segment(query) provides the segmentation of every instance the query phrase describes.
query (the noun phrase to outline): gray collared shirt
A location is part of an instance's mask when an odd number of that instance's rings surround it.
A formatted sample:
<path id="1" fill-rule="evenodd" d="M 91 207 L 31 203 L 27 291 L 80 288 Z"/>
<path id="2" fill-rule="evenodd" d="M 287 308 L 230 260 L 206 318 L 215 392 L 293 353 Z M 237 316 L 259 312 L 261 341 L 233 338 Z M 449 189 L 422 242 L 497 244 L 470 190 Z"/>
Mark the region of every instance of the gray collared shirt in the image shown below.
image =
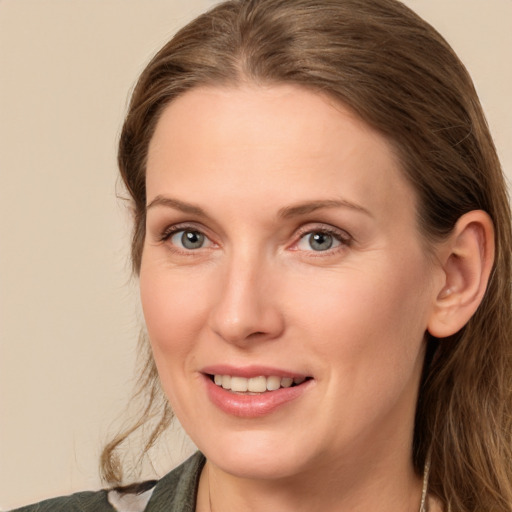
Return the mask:
<path id="1" fill-rule="evenodd" d="M 19 508 L 10 512 L 195 512 L 197 491 L 200 474 L 205 462 L 205 458 L 200 452 L 196 452 L 193 456 L 158 481 L 154 487 L 137 496 L 124 495 L 117 492 L 104 490 L 93 492 L 81 492 L 68 496 L 46 500 L 39 503 Z"/>

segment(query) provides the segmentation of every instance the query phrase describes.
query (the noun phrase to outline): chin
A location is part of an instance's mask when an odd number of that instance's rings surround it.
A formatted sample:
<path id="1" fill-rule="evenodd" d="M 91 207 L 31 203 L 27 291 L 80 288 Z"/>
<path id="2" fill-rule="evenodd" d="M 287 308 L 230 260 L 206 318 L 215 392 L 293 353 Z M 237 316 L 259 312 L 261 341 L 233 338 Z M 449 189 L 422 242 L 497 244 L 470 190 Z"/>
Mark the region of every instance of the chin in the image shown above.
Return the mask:
<path id="1" fill-rule="evenodd" d="M 213 442 L 199 443 L 198 447 L 212 464 L 227 473 L 240 478 L 276 480 L 289 477 L 299 472 L 307 466 L 307 448 L 289 436 L 285 439 L 273 433 L 241 431 L 224 435 L 217 435 Z"/>

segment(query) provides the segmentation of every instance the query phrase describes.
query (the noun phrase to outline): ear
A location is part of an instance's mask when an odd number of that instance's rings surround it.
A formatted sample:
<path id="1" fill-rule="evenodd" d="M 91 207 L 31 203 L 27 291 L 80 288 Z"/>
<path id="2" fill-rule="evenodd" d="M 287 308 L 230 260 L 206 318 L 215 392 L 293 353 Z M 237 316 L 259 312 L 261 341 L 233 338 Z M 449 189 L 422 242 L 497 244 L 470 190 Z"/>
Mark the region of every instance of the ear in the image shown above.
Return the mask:
<path id="1" fill-rule="evenodd" d="M 492 220 L 486 212 L 479 210 L 475 210 L 463 215 L 457 222 L 447 241 L 443 242 L 440 246 L 437 255 L 442 267 L 443 282 L 435 292 L 437 296 L 434 301 L 434 305 L 427 327 L 428 332 L 434 336 L 440 338 L 446 337 L 454 334 L 466 324 L 479 306 L 486 290 L 494 259 L 494 232 Z"/>

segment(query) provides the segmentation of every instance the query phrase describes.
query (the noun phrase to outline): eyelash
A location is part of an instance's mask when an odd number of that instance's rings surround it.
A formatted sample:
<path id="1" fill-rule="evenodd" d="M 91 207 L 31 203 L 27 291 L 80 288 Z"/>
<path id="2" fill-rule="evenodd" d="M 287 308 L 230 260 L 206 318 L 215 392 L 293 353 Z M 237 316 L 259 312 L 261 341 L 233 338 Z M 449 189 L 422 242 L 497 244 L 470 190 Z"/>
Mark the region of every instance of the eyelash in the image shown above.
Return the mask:
<path id="1" fill-rule="evenodd" d="M 326 255 L 331 255 L 347 248 L 351 246 L 353 239 L 351 235 L 346 231 L 324 225 L 316 227 L 311 227 L 309 226 L 299 229 L 298 234 L 298 240 L 292 245 L 296 246 L 304 239 L 308 236 L 315 234 L 329 235 L 340 244 L 334 248 L 330 248 L 324 251 L 316 251 L 312 249 L 304 252 L 309 253 L 308 255 L 312 257 L 320 257 Z"/>
<path id="2" fill-rule="evenodd" d="M 173 225 L 165 228 L 159 236 L 159 240 L 163 242 L 168 240 L 170 238 L 175 234 L 181 231 L 193 231 L 202 232 L 194 226 L 188 225 Z"/>
<path id="3" fill-rule="evenodd" d="M 192 224 L 179 224 L 167 227 L 163 230 L 159 237 L 159 242 L 166 242 L 170 240 L 174 235 L 180 232 L 195 232 L 203 235 L 206 239 L 211 241 L 209 237 L 205 234 L 203 230 L 197 226 Z M 190 254 L 196 251 L 189 249 L 188 250 L 173 246 L 173 251 L 185 253 Z"/>
<path id="4" fill-rule="evenodd" d="M 304 238 L 313 234 L 321 234 L 331 236 L 340 244 L 334 248 L 330 248 L 324 251 L 307 250 L 303 251 L 310 254 L 315 257 L 322 256 L 328 254 L 332 254 L 351 246 L 353 239 L 348 232 L 324 225 L 317 227 L 304 227 L 299 229 L 297 233 L 298 240 L 293 243 L 292 247 L 296 247 Z M 159 242 L 165 242 L 172 238 L 176 233 L 189 231 L 199 233 L 212 243 L 209 237 L 201 229 L 194 225 L 188 224 L 179 224 L 166 227 L 159 237 Z M 191 254 L 195 252 L 193 249 L 184 249 L 173 246 L 173 251 Z M 291 250 L 300 250 L 291 248 Z"/>

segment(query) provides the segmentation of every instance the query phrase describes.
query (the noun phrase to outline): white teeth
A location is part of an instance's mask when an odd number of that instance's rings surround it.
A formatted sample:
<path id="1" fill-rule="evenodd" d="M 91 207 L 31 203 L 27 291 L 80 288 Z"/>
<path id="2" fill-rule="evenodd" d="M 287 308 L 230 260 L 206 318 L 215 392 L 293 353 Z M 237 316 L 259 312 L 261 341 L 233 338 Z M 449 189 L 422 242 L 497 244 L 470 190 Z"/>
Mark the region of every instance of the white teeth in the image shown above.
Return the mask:
<path id="1" fill-rule="evenodd" d="M 293 383 L 293 378 L 283 377 L 281 380 L 281 386 L 285 388 L 291 387 L 291 386 Z"/>
<path id="2" fill-rule="evenodd" d="M 237 392 L 246 392 L 248 389 L 248 379 L 242 377 L 238 377 L 234 376 L 232 377 L 231 378 L 231 390 Z"/>
<path id="3" fill-rule="evenodd" d="M 222 378 L 222 384 L 221 384 L 224 389 L 231 389 L 231 376 L 227 375 L 223 375 Z"/>
<path id="4" fill-rule="evenodd" d="M 260 376 L 258 377 L 254 377 L 249 379 L 248 382 L 248 390 L 251 392 L 265 392 L 267 389 L 267 380 L 264 376 Z"/>
<path id="5" fill-rule="evenodd" d="M 303 377 L 294 377 L 296 378 L 272 376 L 268 377 L 262 376 L 253 377 L 248 379 L 243 377 L 226 375 L 214 375 L 214 382 L 216 385 L 228 390 L 241 393 L 247 392 L 252 393 L 262 393 L 268 391 L 273 391 L 277 390 L 281 387 L 288 388 L 294 384 L 298 385 L 304 382 L 307 378 Z"/>
<path id="6" fill-rule="evenodd" d="M 281 380 L 280 378 L 275 376 L 271 376 L 266 379 L 266 386 L 267 390 L 271 391 L 279 389 L 281 385 Z"/>

